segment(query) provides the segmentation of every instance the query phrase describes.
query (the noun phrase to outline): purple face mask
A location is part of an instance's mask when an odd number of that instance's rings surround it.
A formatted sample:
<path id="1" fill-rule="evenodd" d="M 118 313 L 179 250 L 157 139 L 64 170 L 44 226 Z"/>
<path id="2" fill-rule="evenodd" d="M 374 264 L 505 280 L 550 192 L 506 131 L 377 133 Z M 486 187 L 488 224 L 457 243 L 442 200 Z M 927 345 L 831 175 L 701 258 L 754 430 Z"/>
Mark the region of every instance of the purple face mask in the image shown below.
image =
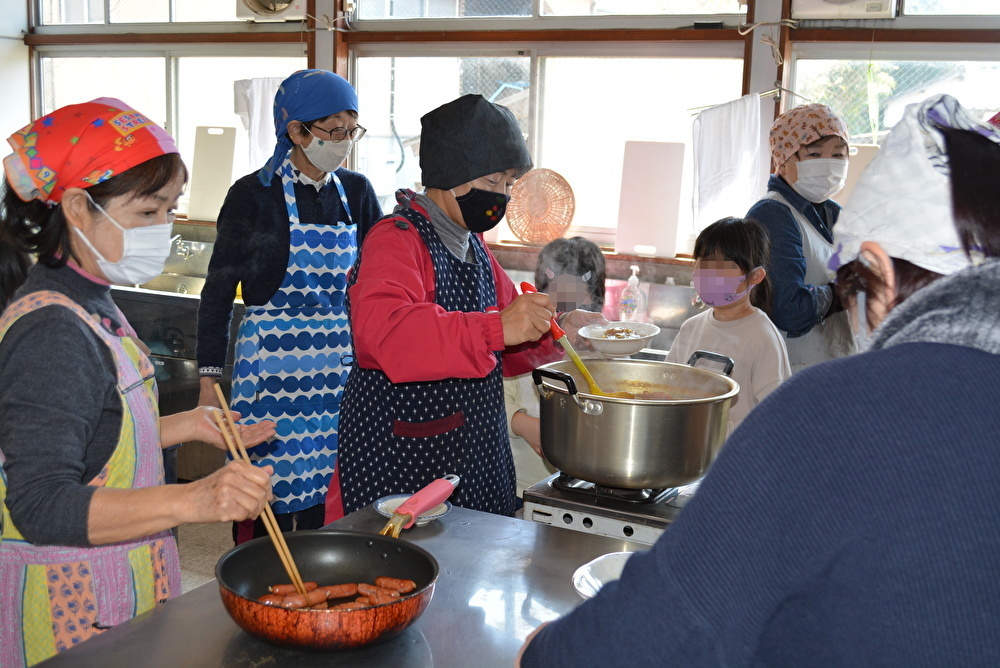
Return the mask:
<path id="1" fill-rule="evenodd" d="M 705 304 L 713 307 L 718 306 L 725 306 L 739 300 L 749 292 L 750 286 L 741 292 L 737 292 L 740 284 L 747 279 L 747 275 L 735 277 L 721 276 L 710 270 L 696 270 L 693 275 L 693 284 L 698 295 Z"/>

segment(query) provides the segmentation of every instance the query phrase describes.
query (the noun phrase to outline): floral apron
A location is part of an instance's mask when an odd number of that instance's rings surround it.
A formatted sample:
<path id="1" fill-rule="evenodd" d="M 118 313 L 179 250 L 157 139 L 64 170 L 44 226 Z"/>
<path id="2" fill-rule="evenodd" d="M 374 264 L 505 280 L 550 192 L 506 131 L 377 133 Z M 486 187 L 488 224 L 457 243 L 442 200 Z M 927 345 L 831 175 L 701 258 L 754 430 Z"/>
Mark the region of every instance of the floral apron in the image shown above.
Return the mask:
<path id="1" fill-rule="evenodd" d="M 96 547 L 40 546 L 26 541 L 13 522 L 4 503 L 0 535 L 0 665 L 10 668 L 35 664 L 150 609 L 157 604 L 182 593 L 178 554 L 173 534 L 170 530 L 140 539 Z M 17 319 L 31 311 L 52 305 L 72 309 L 106 344 L 115 358 L 123 414 L 117 446 L 100 474 L 88 485 L 121 489 L 149 487 L 164 484 L 154 370 L 148 358 L 140 351 L 132 337 L 116 337 L 76 303 L 58 292 L 46 291 L 29 294 L 9 306 L 0 322 L 0 339 Z M 0 469 L 0 500 L 6 496 L 7 480 Z"/>
<path id="2" fill-rule="evenodd" d="M 232 407 L 250 424 L 269 418 L 278 424 L 275 437 L 247 451 L 256 464 L 273 466 L 274 513 L 297 513 L 324 503 L 337 461 L 340 400 L 348 373 L 340 360 L 353 352 L 344 296 L 348 273 L 357 253 L 356 227 L 352 221 L 343 184 L 335 173 L 331 173 L 348 219 L 346 225 L 305 224 L 299 221 L 294 191 L 291 162 L 286 158 L 280 170 L 290 226 L 289 262 L 281 286 L 266 305 L 248 307 L 239 328 L 232 385 Z"/>

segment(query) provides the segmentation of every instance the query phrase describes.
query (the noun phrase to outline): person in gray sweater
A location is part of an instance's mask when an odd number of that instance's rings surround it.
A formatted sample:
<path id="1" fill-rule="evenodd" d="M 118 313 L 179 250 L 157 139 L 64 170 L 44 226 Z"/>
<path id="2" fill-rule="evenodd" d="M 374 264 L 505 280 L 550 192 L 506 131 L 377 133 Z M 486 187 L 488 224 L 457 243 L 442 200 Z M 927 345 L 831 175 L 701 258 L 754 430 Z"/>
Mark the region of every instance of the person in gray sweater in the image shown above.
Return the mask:
<path id="1" fill-rule="evenodd" d="M 0 429 L 0 503 L 0 666 L 32 665 L 182 593 L 177 550 L 172 528 L 184 523 L 233 521 L 257 517 L 271 497 L 270 469 L 237 462 L 199 481 L 184 485 L 165 485 L 161 449 L 183 441 L 200 440 L 226 447 L 209 407 L 160 417 L 153 368 L 134 332 L 111 298 L 110 283 L 141 284 L 161 272 L 170 247 L 173 211 L 188 174 L 170 135 L 120 100 L 102 98 L 54 111 L 9 137 L 14 152 L 4 160 L 3 214 L 0 220 Z M 239 428 L 242 439 L 256 445 L 274 432 L 273 422 Z"/>

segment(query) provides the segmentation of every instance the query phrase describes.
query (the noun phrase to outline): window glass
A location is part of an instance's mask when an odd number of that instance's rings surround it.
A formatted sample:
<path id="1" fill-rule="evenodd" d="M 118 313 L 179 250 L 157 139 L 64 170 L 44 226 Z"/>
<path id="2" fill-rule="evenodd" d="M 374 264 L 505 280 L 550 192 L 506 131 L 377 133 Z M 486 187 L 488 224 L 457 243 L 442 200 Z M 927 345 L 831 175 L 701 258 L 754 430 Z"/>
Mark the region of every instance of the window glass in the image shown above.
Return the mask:
<path id="1" fill-rule="evenodd" d="M 994 0 L 904 0 L 904 13 L 910 15 L 1000 15 L 1000 5 Z"/>
<path id="2" fill-rule="evenodd" d="M 533 15 L 533 0 L 358 0 L 358 19 L 450 18 L 469 17 L 528 17 Z M 746 9 L 734 0 L 541 0 L 539 9 L 540 15 L 555 16 L 612 16 L 635 15 L 695 15 L 725 13 L 743 13 Z"/>
<path id="3" fill-rule="evenodd" d="M 971 113 L 986 121 L 1000 110 L 995 93 L 1000 87 L 1000 62 L 976 61 L 858 60 L 824 59 L 800 59 L 795 64 L 795 90 L 803 99 L 796 98 L 796 104 L 815 102 L 828 105 L 848 124 L 854 144 L 879 143 L 900 118 L 906 105 L 920 102 L 935 94 L 947 93 L 958 99 Z"/>
<path id="4" fill-rule="evenodd" d="M 86 101 L 99 97 L 117 97 L 165 127 L 174 137 L 189 169 L 193 164 L 196 126 L 219 126 L 236 128 L 232 181 L 260 167 L 249 160 L 250 138 L 242 120 L 235 110 L 234 82 L 243 79 L 273 77 L 281 79 L 306 66 L 306 57 L 206 57 L 161 55 L 145 57 L 127 56 L 98 58 L 42 56 L 41 61 L 43 114 L 65 105 Z M 176 112 L 172 111 L 167 101 L 167 90 L 173 91 Z M 262 103 L 269 109 L 274 96 L 271 92 Z M 266 140 L 273 146 L 273 130 L 267 133 Z M 167 71 L 177 73 L 168 83 Z M 181 212 L 186 211 L 186 203 L 182 199 Z"/>
<path id="5" fill-rule="evenodd" d="M 234 82 L 244 79 L 273 77 L 283 79 L 306 66 L 305 57 L 178 57 L 177 62 L 177 90 L 178 110 L 176 140 L 188 166 L 193 164 L 195 131 L 197 126 L 216 126 L 236 128 L 232 181 L 259 168 L 263 164 L 251 164 L 249 158 L 250 138 L 242 120 L 235 110 Z M 270 109 L 274 99 L 272 94 L 260 102 Z M 273 127 L 266 136 L 273 152 L 274 137 Z"/>
<path id="6" fill-rule="evenodd" d="M 432 109 L 465 93 L 479 93 L 510 108 L 515 114 L 532 149 L 535 166 L 549 168 L 566 177 L 576 196 L 573 228 L 602 243 L 613 244 L 617 224 L 625 141 L 679 142 L 686 145 L 682 192 L 678 230 L 688 230 L 691 225 L 691 130 L 696 108 L 739 98 L 742 85 L 742 60 L 738 58 L 684 58 L 540 57 L 539 108 L 533 110 L 529 86 L 531 63 L 528 57 L 358 57 L 357 66 L 361 124 L 370 129 L 355 151 L 355 168 L 370 178 L 385 209 L 392 210 L 394 191 L 401 187 L 420 188 L 419 149 L 420 117 Z M 501 227 L 500 238 L 514 238 Z"/>
<path id="7" fill-rule="evenodd" d="M 545 0 L 542 4 L 542 13 L 546 15 L 567 16 L 591 15 L 596 16 L 631 15 L 692 15 L 729 13 L 733 14 L 745 12 L 745 7 L 732 0 L 596 0 L 584 2 L 580 0 Z"/>
<path id="8" fill-rule="evenodd" d="M 386 211 L 392 208 L 395 190 L 402 187 L 417 188 L 420 180 L 419 157 L 420 118 L 429 111 L 464 94 L 476 93 L 509 107 L 521 121 L 523 130 L 528 136 L 530 127 L 528 103 L 530 59 L 525 57 L 361 57 L 357 60 L 357 86 L 359 94 L 359 123 L 369 130 L 354 150 L 354 167 L 369 177 Z"/>
<path id="9" fill-rule="evenodd" d="M 48 113 L 62 106 L 84 102 L 100 97 L 114 97 L 122 100 L 169 130 L 166 97 L 166 59 L 163 55 L 144 57 L 41 57 L 42 113 Z"/>
<path id="10" fill-rule="evenodd" d="M 105 17 L 105 0 L 40 0 L 41 24 L 48 25 L 143 23 L 235 21 L 241 19 L 237 15 L 237 4 L 242 0 L 155 0 L 112 0 L 109 4 L 110 16 Z"/>
<path id="11" fill-rule="evenodd" d="M 691 149 L 694 108 L 716 104 L 740 97 L 742 88 L 742 60 L 737 58 L 549 58 L 544 59 L 544 84 L 542 88 L 542 122 L 539 133 L 540 147 L 535 165 L 552 169 L 565 177 L 573 189 L 576 200 L 573 228 L 617 228 L 625 141 L 677 142 L 685 144 L 680 213 L 677 225 L 679 230 L 691 230 L 692 172 Z"/>

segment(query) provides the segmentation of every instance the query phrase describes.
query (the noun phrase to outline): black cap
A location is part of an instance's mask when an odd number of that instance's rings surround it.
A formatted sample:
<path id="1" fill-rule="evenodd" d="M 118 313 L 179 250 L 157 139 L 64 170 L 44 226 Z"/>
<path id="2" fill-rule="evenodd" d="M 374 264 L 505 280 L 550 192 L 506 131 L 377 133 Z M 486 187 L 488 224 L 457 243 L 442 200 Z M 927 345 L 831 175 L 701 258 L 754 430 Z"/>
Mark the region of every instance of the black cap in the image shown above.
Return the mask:
<path id="1" fill-rule="evenodd" d="M 521 170 L 521 174 L 531 169 L 532 161 L 517 120 L 508 108 L 488 101 L 479 94 L 469 94 L 447 103 L 421 117 L 420 160 L 423 186 L 447 190 L 480 177 L 513 168 Z"/>

